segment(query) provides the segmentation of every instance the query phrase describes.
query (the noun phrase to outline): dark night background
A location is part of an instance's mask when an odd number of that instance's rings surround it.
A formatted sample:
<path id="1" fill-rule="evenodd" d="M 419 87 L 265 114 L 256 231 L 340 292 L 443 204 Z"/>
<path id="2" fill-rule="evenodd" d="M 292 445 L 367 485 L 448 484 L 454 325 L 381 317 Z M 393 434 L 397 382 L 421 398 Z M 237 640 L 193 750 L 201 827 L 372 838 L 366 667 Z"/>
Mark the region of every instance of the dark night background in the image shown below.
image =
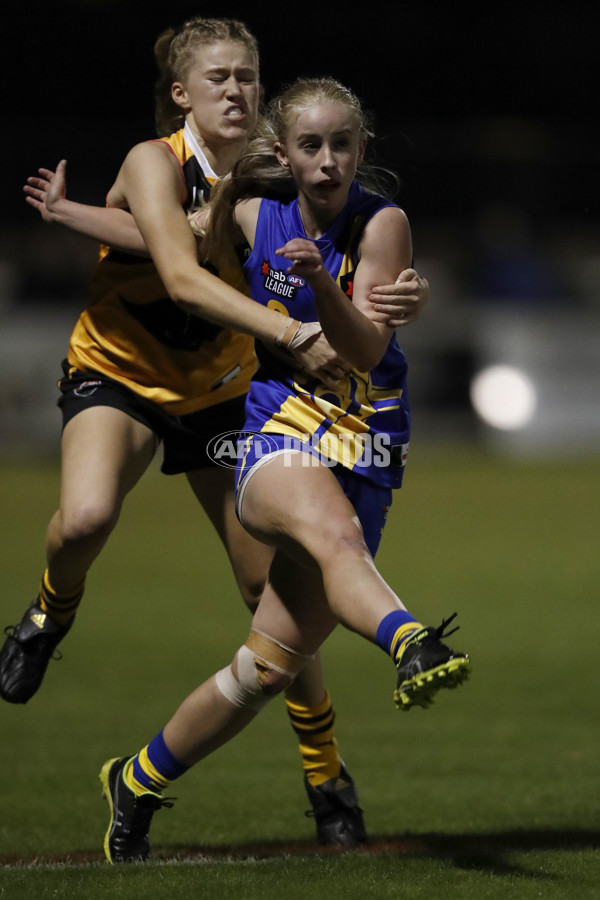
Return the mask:
<path id="1" fill-rule="evenodd" d="M 10 26 L 3 28 L 4 64 L 3 219 L 32 224 L 33 213 L 23 203 L 20 184 L 39 165 L 53 166 L 61 156 L 68 156 L 72 197 L 100 203 L 122 158 L 132 143 L 153 136 L 153 40 L 163 28 L 194 14 L 241 17 L 257 35 L 262 51 L 262 74 L 267 97 L 281 84 L 301 74 L 332 74 L 352 86 L 376 115 L 379 157 L 399 170 L 404 182 L 401 198 L 414 224 L 423 219 L 460 223 L 494 199 L 515 201 L 538 222 L 547 226 L 565 219 L 588 225 L 597 218 L 598 77 L 599 7 L 589 3 L 520 3 L 470 4 L 430 2 L 365 3 L 351 16 L 347 5 L 173 2 L 155 6 L 130 0 L 59 0 L 46 8 L 26 3 L 11 7 Z"/>
<path id="2" fill-rule="evenodd" d="M 258 37 L 262 55 L 262 80 L 267 96 L 299 75 L 333 75 L 353 88 L 375 114 L 377 157 L 401 176 L 400 201 L 413 227 L 416 266 L 431 280 L 430 326 L 449 335 L 457 320 L 468 321 L 473 308 L 511 306 L 597 314 L 600 309 L 599 57 L 600 5 L 574 2 L 518 3 L 367 2 L 351 14 L 347 3 L 174 3 L 153 5 L 129 0 L 58 0 L 51 5 L 13 4 L 3 36 L 2 216 L 0 222 L 0 309 L 32 318 L 57 307 L 78 310 L 85 302 L 86 286 L 97 253 L 93 242 L 43 223 L 23 199 L 22 184 L 39 166 L 54 167 L 61 157 L 67 157 L 69 197 L 101 205 L 123 158 L 133 143 L 153 137 L 154 40 L 163 29 L 194 15 L 241 18 Z M 448 400 L 440 388 L 446 382 L 465 401 L 473 347 L 449 342 L 430 372 L 438 408 Z M 416 377 L 425 395 L 428 375 Z M 418 332 L 430 343 L 427 326 Z"/>

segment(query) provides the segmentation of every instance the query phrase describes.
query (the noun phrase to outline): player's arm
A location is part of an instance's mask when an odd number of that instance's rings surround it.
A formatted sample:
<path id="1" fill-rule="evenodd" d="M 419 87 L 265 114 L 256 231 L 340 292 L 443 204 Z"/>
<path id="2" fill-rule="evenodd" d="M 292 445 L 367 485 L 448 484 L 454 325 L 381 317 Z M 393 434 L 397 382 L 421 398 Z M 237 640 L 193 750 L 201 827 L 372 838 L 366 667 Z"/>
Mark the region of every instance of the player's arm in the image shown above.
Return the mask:
<path id="1" fill-rule="evenodd" d="M 179 165 L 167 147 L 159 142 L 146 142 L 133 148 L 126 158 L 107 200 L 127 203 L 169 295 L 176 305 L 188 312 L 225 327 L 241 331 L 265 342 L 277 344 L 291 350 L 301 367 L 330 386 L 336 383 L 321 361 L 311 359 L 315 336 L 309 327 L 259 304 L 238 291 L 198 264 L 197 240 L 182 205 L 184 188 Z M 257 204 L 254 213 L 257 218 L 259 208 Z"/>
<path id="2" fill-rule="evenodd" d="M 61 160 L 54 171 L 44 168 L 38 169 L 38 176 L 30 176 L 24 188 L 27 202 L 37 210 L 45 221 L 62 225 L 96 240 L 126 251 L 147 255 L 148 251 L 132 215 L 125 210 L 114 207 L 99 207 L 78 203 L 67 198 L 66 177 L 66 160 Z"/>
<path id="3" fill-rule="evenodd" d="M 360 261 L 356 270 L 351 303 L 323 266 L 319 251 L 314 242 L 298 238 L 287 243 L 278 253 L 292 261 L 291 271 L 305 277 L 314 291 L 318 316 L 325 335 L 333 348 L 360 371 L 368 371 L 381 360 L 393 331 L 387 323 L 372 321 L 368 297 L 374 286 L 391 282 L 410 261 L 412 253 L 412 243 L 407 219 L 403 212 L 394 206 L 382 210 L 368 222 L 360 246 Z"/>
<path id="4" fill-rule="evenodd" d="M 136 145 L 128 154 L 108 198 L 111 203 L 111 196 L 125 199 L 148 248 L 171 300 L 187 312 L 201 316 L 219 325 L 238 329 L 263 340 L 274 341 L 281 333 L 283 322 L 281 315 L 252 301 L 198 264 L 197 243 L 182 205 L 182 183 L 179 165 L 166 146 L 157 142 Z"/>

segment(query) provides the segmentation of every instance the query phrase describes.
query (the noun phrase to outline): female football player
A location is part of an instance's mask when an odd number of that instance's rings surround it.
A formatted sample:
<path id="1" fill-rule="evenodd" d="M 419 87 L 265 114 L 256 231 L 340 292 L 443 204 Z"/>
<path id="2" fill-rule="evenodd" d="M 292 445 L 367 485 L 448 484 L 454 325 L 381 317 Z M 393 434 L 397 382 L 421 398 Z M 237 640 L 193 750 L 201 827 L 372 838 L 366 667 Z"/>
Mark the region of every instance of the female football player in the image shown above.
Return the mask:
<path id="1" fill-rule="evenodd" d="M 247 641 L 226 667 L 207 680 L 182 703 L 165 727 L 135 757 L 108 759 L 99 775 L 112 812 L 104 849 L 111 863 L 148 857 L 148 831 L 153 812 L 165 803 L 163 792 L 170 782 L 243 729 L 275 694 L 288 690 L 339 622 L 381 647 L 397 665 L 396 705 L 401 709 L 429 705 L 439 689 L 455 687 L 469 676 L 470 660 L 440 641 L 451 618 L 436 628 L 422 626 L 381 577 L 373 562 L 394 488 L 401 485 L 410 425 L 405 359 L 390 326 L 370 318 L 370 289 L 411 264 L 412 244 L 407 217 L 395 204 L 356 181 L 369 132 L 359 101 L 350 91 L 331 79 L 301 80 L 272 102 L 267 122 L 233 168 L 232 175 L 220 182 L 209 213 L 196 216 L 199 233 L 209 230 L 202 252 L 215 265 L 243 238 L 252 250 L 243 266 L 253 299 L 268 309 L 279 309 L 291 333 L 297 320 L 323 334 L 350 367 L 333 390 L 299 369 L 291 355 L 267 342 L 257 341 L 259 367 L 251 381 L 237 473 L 237 512 L 247 531 L 276 550 Z M 195 301 L 186 297 L 182 307 L 193 313 Z"/>

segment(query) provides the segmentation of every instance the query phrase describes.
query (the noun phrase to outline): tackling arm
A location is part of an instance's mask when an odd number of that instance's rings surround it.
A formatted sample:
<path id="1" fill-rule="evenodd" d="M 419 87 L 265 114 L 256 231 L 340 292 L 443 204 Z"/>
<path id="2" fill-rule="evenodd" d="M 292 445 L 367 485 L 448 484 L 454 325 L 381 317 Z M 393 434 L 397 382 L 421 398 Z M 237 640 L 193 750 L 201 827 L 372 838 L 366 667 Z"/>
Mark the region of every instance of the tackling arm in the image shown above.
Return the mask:
<path id="1" fill-rule="evenodd" d="M 60 160 L 55 171 L 40 167 L 37 176 L 28 177 L 25 187 L 26 201 L 37 210 L 45 221 L 62 225 L 96 240 L 132 253 L 148 254 L 146 246 L 132 215 L 126 210 L 115 207 L 99 207 L 78 203 L 67 198 L 66 183 L 66 160 Z"/>

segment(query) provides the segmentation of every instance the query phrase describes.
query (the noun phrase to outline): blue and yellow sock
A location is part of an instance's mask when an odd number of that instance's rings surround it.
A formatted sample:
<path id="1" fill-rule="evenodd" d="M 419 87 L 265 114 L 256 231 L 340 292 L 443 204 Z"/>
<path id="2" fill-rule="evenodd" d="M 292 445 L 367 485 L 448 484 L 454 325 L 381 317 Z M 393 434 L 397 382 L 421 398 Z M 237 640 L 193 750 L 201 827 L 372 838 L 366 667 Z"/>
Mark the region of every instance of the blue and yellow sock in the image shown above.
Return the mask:
<path id="1" fill-rule="evenodd" d="M 376 635 L 376 643 L 397 663 L 401 656 L 407 641 L 415 632 L 425 627 L 405 610 L 397 610 L 384 617 L 378 627 Z"/>
<path id="2" fill-rule="evenodd" d="M 342 763 L 337 747 L 337 741 L 333 732 L 335 716 L 329 695 L 326 691 L 324 700 L 318 706 L 310 707 L 286 699 L 286 705 L 292 726 L 298 737 L 299 747 L 305 774 L 310 784 L 315 787 L 339 775 Z"/>
<path id="3" fill-rule="evenodd" d="M 84 594 L 85 578 L 69 596 L 63 597 L 53 590 L 48 577 L 48 570 L 46 569 L 43 575 L 40 587 L 39 595 L 41 608 L 45 612 L 60 625 L 66 625 L 75 615 Z"/>
<path id="4" fill-rule="evenodd" d="M 151 742 L 138 753 L 124 771 L 124 779 L 127 785 L 138 795 L 148 792 L 157 793 L 162 793 L 171 782 L 185 773 L 190 767 L 179 762 L 166 745 L 162 731 L 155 736 Z"/>

